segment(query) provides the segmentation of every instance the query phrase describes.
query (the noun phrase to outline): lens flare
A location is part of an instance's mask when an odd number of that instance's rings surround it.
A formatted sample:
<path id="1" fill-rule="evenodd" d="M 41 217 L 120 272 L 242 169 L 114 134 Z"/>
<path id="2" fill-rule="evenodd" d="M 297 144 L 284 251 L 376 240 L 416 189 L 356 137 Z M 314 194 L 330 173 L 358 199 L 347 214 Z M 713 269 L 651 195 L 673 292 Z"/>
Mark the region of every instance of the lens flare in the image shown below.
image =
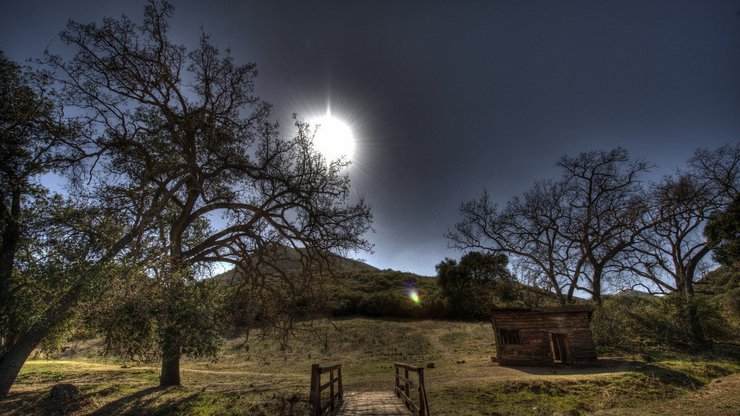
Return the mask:
<path id="1" fill-rule="evenodd" d="M 421 300 L 417 291 L 416 290 L 413 290 L 409 291 L 409 297 L 414 303 L 419 304 Z"/>

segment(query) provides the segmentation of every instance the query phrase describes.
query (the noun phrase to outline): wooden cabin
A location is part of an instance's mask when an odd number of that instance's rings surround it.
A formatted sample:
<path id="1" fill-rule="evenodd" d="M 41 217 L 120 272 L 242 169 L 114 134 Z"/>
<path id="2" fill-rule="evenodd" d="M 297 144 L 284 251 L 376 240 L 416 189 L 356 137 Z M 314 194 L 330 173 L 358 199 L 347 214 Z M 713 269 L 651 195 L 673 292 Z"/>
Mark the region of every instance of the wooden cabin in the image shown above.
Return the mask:
<path id="1" fill-rule="evenodd" d="M 590 306 L 579 305 L 559 308 L 504 308 L 492 310 L 492 324 L 496 342 L 497 360 L 501 365 L 522 366 L 553 366 L 562 364 L 575 365 L 593 364 L 598 360 L 589 324 L 593 310 Z"/>

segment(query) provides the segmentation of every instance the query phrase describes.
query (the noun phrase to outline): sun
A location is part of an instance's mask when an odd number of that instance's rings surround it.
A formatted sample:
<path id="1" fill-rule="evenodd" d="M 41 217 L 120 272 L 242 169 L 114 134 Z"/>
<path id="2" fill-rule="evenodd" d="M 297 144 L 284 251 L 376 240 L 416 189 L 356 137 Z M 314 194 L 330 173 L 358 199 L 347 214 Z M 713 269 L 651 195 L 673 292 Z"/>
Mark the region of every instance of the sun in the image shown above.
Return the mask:
<path id="1" fill-rule="evenodd" d="M 355 140 L 351 128 L 343 121 L 327 113 L 327 114 L 312 120 L 311 124 L 316 128 L 313 143 L 315 147 L 326 159 L 329 162 L 339 159 L 343 157 L 348 160 L 352 160 L 355 146 Z"/>

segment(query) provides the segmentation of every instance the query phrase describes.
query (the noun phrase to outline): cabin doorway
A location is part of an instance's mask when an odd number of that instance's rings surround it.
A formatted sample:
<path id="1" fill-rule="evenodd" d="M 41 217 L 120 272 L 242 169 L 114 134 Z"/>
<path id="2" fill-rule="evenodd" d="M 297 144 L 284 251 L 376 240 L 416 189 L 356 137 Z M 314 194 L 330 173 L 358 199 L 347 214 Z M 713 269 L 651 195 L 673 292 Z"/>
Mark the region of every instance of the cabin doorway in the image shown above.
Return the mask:
<path id="1" fill-rule="evenodd" d="M 551 347 L 552 353 L 553 363 L 566 363 L 570 362 L 569 345 L 565 334 L 559 334 L 551 333 Z"/>

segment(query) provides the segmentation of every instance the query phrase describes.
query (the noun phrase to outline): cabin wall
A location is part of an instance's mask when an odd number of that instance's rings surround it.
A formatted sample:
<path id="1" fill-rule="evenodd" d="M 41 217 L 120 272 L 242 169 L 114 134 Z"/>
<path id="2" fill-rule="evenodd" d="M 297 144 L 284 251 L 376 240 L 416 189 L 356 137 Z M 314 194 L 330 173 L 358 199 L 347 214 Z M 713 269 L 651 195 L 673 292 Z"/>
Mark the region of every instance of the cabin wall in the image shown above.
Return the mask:
<path id="1" fill-rule="evenodd" d="M 527 365 L 546 366 L 553 365 L 551 346 L 551 334 L 565 334 L 569 349 L 570 363 L 576 364 L 596 361 L 597 356 L 590 329 L 588 312 L 568 313 L 550 312 L 546 313 L 527 311 L 493 312 L 493 324 L 496 340 L 498 360 L 503 365 Z M 521 343 L 517 345 L 502 343 L 499 336 L 499 329 L 510 330 L 518 330 Z"/>

